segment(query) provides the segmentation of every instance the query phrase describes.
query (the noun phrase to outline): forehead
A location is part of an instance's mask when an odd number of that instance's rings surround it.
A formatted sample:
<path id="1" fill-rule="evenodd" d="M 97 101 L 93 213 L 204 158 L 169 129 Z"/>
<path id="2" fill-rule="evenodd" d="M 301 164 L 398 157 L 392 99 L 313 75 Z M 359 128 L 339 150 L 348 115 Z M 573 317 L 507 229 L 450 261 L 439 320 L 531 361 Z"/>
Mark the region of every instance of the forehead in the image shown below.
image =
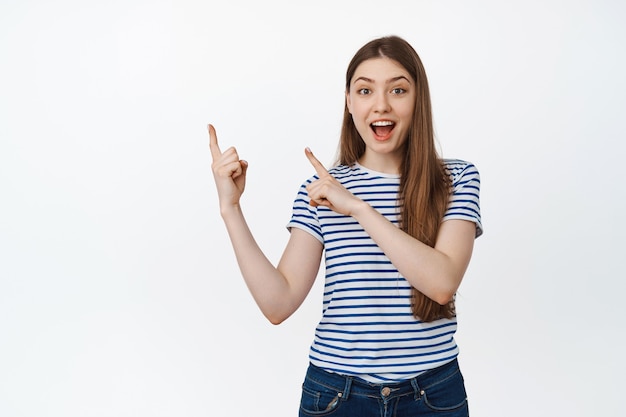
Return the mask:
<path id="1" fill-rule="evenodd" d="M 360 79 L 365 79 L 377 82 L 384 82 L 401 77 L 405 77 L 410 83 L 412 79 L 410 75 L 406 69 L 398 62 L 392 59 L 384 57 L 379 57 L 363 61 L 356 69 L 354 74 L 351 80 L 351 84 Z"/>

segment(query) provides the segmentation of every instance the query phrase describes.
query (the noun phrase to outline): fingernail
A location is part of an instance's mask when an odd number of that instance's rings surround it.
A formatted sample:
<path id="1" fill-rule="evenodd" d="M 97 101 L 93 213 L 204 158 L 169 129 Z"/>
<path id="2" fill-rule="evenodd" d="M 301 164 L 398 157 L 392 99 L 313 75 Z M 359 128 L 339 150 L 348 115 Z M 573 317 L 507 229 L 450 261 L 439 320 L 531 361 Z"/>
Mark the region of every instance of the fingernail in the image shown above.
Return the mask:
<path id="1" fill-rule="evenodd" d="M 312 153 L 311 149 L 308 147 L 305 148 L 307 152 Z"/>

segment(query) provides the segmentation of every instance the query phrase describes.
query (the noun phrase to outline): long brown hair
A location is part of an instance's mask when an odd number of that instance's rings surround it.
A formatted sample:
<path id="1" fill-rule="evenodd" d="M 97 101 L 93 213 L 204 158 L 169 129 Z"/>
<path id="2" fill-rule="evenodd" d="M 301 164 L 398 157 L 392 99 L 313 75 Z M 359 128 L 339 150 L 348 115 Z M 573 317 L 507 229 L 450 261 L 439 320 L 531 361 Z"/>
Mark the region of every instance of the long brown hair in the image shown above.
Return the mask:
<path id="1" fill-rule="evenodd" d="M 430 95 L 426 74 L 422 63 L 417 53 L 409 43 L 397 36 L 389 36 L 373 40 L 366 44 L 355 54 L 348 67 L 346 74 L 346 92 L 350 91 L 350 83 L 358 66 L 366 60 L 384 57 L 392 59 L 402 65 L 412 77 L 416 87 L 416 102 L 414 108 L 413 121 L 404 145 L 404 157 L 400 169 L 401 177 L 399 190 L 400 214 L 400 229 L 430 246 L 434 247 L 440 224 L 447 207 L 450 189 L 450 180 L 444 168 L 435 146 Z M 353 165 L 365 153 L 365 145 L 355 126 L 346 102 L 345 107 L 338 154 L 338 162 L 345 165 Z M 454 299 L 444 305 L 440 305 L 413 287 L 412 294 L 412 312 L 415 317 L 426 322 L 442 318 L 452 318 L 455 314 Z"/>

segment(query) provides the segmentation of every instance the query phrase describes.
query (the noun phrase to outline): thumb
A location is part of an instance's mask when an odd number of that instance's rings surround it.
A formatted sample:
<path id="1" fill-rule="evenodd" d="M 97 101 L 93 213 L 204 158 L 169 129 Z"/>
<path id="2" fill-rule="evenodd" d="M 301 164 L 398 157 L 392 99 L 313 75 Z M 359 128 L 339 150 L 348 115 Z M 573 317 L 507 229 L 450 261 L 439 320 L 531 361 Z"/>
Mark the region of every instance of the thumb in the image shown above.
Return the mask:
<path id="1" fill-rule="evenodd" d="M 240 160 L 239 162 L 241 169 L 237 174 L 232 177 L 233 179 L 241 177 L 244 178 L 246 177 L 247 170 L 249 165 L 247 161 L 243 160 Z"/>
<path id="2" fill-rule="evenodd" d="M 248 163 L 246 160 L 242 160 L 241 159 L 240 164 L 242 168 L 242 173 L 241 175 L 245 177 L 246 175 L 249 164 Z"/>

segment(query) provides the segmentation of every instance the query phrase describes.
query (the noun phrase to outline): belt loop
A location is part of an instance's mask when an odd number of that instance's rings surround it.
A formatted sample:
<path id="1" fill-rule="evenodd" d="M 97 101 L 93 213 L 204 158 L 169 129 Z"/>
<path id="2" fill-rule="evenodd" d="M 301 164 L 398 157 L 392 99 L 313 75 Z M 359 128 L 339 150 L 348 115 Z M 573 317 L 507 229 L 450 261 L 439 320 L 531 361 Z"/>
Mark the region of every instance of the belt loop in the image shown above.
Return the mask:
<path id="1" fill-rule="evenodd" d="M 348 400 L 349 395 L 351 388 L 352 381 L 352 377 L 345 377 L 346 382 L 345 385 L 344 390 L 342 394 L 342 399 L 344 400 Z"/>
<path id="2" fill-rule="evenodd" d="M 422 395 L 422 391 L 418 384 L 417 377 L 411 379 L 411 384 L 414 390 L 414 398 L 416 401 L 420 399 Z"/>

